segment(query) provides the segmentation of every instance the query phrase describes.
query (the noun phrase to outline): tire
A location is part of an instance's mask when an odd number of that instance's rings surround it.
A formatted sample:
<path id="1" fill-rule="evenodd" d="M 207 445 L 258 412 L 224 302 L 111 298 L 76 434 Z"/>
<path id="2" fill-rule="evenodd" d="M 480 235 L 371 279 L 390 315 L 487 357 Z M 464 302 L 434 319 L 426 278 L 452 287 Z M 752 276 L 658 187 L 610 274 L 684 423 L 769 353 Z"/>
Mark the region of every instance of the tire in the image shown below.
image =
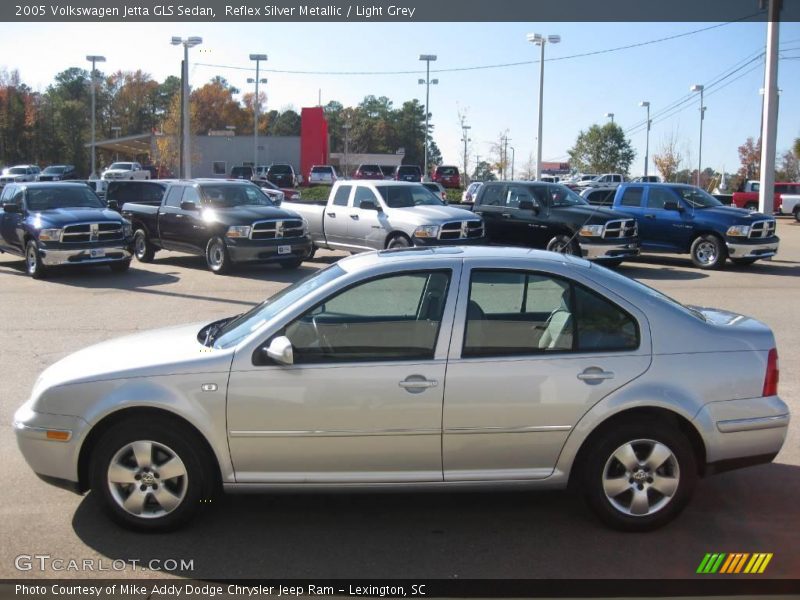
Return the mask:
<path id="1" fill-rule="evenodd" d="M 625 531 L 646 531 L 661 527 L 676 517 L 685 507 L 692 495 L 697 479 L 696 459 L 690 442 L 676 427 L 666 422 L 649 419 L 624 422 L 604 432 L 583 455 L 587 458 L 583 482 L 586 499 L 592 509 L 604 523 L 613 528 Z"/>
<path id="2" fill-rule="evenodd" d="M 117 423 L 103 434 L 92 453 L 90 465 L 90 487 L 94 496 L 111 519 L 121 526 L 142 531 L 165 531 L 175 529 L 187 523 L 195 514 L 202 500 L 211 496 L 214 491 L 213 469 L 203 445 L 186 427 L 167 420 L 137 417 Z"/>
<path id="3" fill-rule="evenodd" d="M 551 239 L 546 246 L 546 250 L 553 252 L 557 252 L 576 256 L 580 256 L 580 251 L 574 239 L 571 239 L 571 236 L 563 234 L 558 234 Z"/>
<path id="4" fill-rule="evenodd" d="M 25 261 L 26 271 L 28 275 L 35 279 L 45 279 L 48 273 L 48 269 L 43 263 L 36 242 L 33 240 L 28 240 L 25 247 Z"/>
<path id="5" fill-rule="evenodd" d="M 706 234 L 697 237 L 693 242 L 690 249 L 691 260 L 695 266 L 704 269 L 719 269 L 724 266 L 727 255 L 727 251 L 721 239 L 713 234 Z"/>
<path id="6" fill-rule="evenodd" d="M 310 252 L 306 258 L 308 260 L 313 259 L 319 249 L 317 246 L 313 245 Z"/>
<path id="7" fill-rule="evenodd" d="M 146 232 L 142 229 L 138 229 L 134 234 L 133 249 L 134 247 L 134 255 L 139 262 L 145 263 L 149 263 L 153 261 L 155 255 L 156 249 L 148 240 Z"/>
<path id="8" fill-rule="evenodd" d="M 387 249 L 396 249 L 409 248 L 413 245 L 410 239 L 404 235 L 400 234 L 395 236 L 389 240 L 386 246 Z"/>
<path id="9" fill-rule="evenodd" d="M 735 265 L 740 266 L 748 266 L 753 264 L 759 259 L 755 258 L 731 258 L 731 262 Z"/>
<path id="10" fill-rule="evenodd" d="M 756 211 L 758 208 L 758 204 L 753 202 L 749 202 L 745 204 L 743 208 L 746 210 Z"/>
<path id="11" fill-rule="evenodd" d="M 800 206 L 799 206 L 794 209 L 793 215 L 796 221 L 796 222 L 800 222 Z"/>
<path id="12" fill-rule="evenodd" d="M 210 239 L 206 247 L 205 255 L 208 268 L 214 273 L 220 275 L 229 273 L 232 269 L 232 262 L 226 245 L 224 241 L 221 237 L 217 236 Z"/>
<path id="13" fill-rule="evenodd" d="M 111 271 L 117 273 L 123 273 L 128 271 L 131 265 L 131 259 L 126 260 L 114 262 L 109 264 Z"/>

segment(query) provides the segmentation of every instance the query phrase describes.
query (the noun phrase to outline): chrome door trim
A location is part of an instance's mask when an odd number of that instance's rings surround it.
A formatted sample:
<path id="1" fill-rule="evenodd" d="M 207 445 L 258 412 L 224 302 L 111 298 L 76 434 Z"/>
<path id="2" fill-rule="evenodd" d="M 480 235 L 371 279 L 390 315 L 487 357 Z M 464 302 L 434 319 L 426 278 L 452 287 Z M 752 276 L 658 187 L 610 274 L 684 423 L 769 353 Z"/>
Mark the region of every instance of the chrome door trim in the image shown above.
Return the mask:
<path id="1" fill-rule="evenodd" d="M 573 427 L 569 425 L 550 425 L 546 426 L 526 426 L 512 427 L 496 426 L 474 427 L 453 427 L 444 429 L 444 434 L 486 434 L 509 433 L 549 432 L 568 431 Z"/>
<path id="2" fill-rule="evenodd" d="M 229 431 L 229 436 L 242 438 L 249 437 L 355 437 L 401 435 L 440 435 L 442 431 L 438 428 L 424 428 L 422 429 L 385 429 L 363 430 L 233 430 Z"/>

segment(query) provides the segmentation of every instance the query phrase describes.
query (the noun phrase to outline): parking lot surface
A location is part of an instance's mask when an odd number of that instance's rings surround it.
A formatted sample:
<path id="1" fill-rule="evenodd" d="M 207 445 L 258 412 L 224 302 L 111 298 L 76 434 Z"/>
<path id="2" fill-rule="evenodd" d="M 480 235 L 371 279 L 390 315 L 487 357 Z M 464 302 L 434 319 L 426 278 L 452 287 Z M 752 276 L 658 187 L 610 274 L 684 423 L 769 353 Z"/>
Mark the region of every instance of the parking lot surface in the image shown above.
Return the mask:
<path id="1" fill-rule="evenodd" d="M 45 555 L 66 560 L 94 560 L 95 576 L 151 577 L 162 574 L 140 568 L 153 559 L 189 559 L 192 564 L 171 574 L 188 577 L 313 578 L 691 578 L 706 552 L 770 552 L 775 554 L 764 577 L 796 577 L 800 571 L 797 531 L 800 515 L 800 223 L 779 218 L 780 253 L 773 261 L 708 273 L 694 268 L 686 256 L 648 256 L 624 265 L 618 270 L 685 303 L 718 307 L 752 316 L 770 325 L 777 336 L 781 370 L 780 394 L 794 412 L 789 437 L 774 463 L 702 479 L 687 510 L 666 528 L 646 534 L 624 534 L 604 528 L 578 499 L 565 492 L 533 493 L 285 494 L 226 496 L 186 529 L 168 534 L 139 534 L 118 529 L 102 515 L 90 494 L 83 498 L 40 482 L 19 454 L 11 427 L 13 412 L 26 399 L 39 372 L 58 359 L 85 346 L 127 333 L 186 322 L 209 321 L 239 312 L 341 255 L 323 252 L 293 273 L 272 265 L 248 268 L 226 277 L 211 275 L 202 258 L 163 252 L 149 265 L 136 264 L 127 274 L 112 274 L 106 267 L 56 272 L 45 282 L 26 277 L 21 259 L 0 254 L 0 382 L 0 452 L 2 456 L 0 577 L 91 577 L 94 573 L 81 570 L 17 570 L 18 555 Z"/>

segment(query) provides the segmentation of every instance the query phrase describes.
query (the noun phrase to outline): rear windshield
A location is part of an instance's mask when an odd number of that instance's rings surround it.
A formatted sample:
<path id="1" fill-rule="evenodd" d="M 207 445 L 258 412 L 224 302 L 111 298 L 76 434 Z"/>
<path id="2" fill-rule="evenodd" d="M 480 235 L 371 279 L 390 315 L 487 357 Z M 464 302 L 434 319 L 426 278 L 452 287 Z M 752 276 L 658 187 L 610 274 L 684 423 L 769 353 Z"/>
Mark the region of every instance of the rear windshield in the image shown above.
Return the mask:
<path id="1" fill-rule="evenodd" d="M 252 167 L 234 167 L 231 172 L 231 176 L 246 175 L 252 175 L 253 171 Z"/>
<path id="2" fill-rule="evenodd" d="M 372 173 L 379 173 L 381 168 L 377 165 L 362 165 L 359 167 L 359 171 L 363 172 Z"/>
<path id="3" fill-rule="evenodd" d="M 429 190 L 421 185 L 406 185 L 400 186 L 378 185 L 376 188 L 380 194 L 387 206 L 391 208 L 405 208 L 424 205 L 432 205 L 441 206 L 445 204 Z"/>
<path id="4" fill-rule="evenodd" d="M 63 173 L 69 169 L 65 166 L 50 166 L 45 168 L 43 172 L 45 174 L 59 174 Z"/>
<path id="5" fill-rule="evenodd" d="M 287 165 L 274 165 L 269 168 L 268 174 L 291 174 L 292 170 L 291 166 Z"/>
<path id="6" fill-rule="evenodd" d="M 318 166 L 314 167 L 313 166 L 311 172 L 314 173 L 328 174 L 332 173 L 332 167 Z"/>
<path id="7" fill-rule="evenodd" d="M 436 172 L 440 175 L 444 175 L 446 176 L 453 175 L 458 175 L 458 169 L 455 167 L 438 167 Z"/>
<path id="8" fill-rule="evenodd" d="M 239 185 L 233 184 L 226 184 L 224 185 L 204 185 L 200 187 L 201 195 L 205 203 L 215 208 L 229 208 L 237 206 L 253 205 L 262 206 L 275 206 L 269 197 L 257 186 L 248 184 Z"/>
<path id="9" fill-rule="evenodd" d="M 45 188 L 28 188 L 26 200 L 28 211 L 43 211 L 61 208 L 105 208 L 95 193 L 85 186 L 75 185 L 77 186 L 61 187 L 49 186 Z"/>
<path id="10" fill-rule="evenodd" d="M 400 166 L 397 170 L 399 174 L 419 174 L 421 171 L 419 167 L 415 166 Z"/>

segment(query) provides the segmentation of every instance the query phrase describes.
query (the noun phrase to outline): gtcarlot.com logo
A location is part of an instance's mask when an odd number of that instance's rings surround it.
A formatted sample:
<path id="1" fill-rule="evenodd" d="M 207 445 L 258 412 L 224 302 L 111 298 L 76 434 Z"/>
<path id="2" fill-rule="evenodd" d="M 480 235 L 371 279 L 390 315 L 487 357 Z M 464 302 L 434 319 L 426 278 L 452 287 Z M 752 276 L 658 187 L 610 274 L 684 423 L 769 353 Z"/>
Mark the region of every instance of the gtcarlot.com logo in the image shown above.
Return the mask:
<path id="1" fill-rule="evenodd" d="M 156 558 L 147 560 L 133 559 L 117 559 L 111 560 L 100 558 L 65 558 L 42 554 L 23 554 L 15 557 L 14 565 L 18 571 L 89 572 L 120 571 L 130 570 L 137 571 L 164 571 L 173 572 L 194 570 L 194 563 L 193 559 Z"/>
<path id="2" fill-rule="evenodd" d="M 706 553 L 696 571 L 699 574 L 763 574 L 767 566 L 773 557 L 773 553 Z"/>

